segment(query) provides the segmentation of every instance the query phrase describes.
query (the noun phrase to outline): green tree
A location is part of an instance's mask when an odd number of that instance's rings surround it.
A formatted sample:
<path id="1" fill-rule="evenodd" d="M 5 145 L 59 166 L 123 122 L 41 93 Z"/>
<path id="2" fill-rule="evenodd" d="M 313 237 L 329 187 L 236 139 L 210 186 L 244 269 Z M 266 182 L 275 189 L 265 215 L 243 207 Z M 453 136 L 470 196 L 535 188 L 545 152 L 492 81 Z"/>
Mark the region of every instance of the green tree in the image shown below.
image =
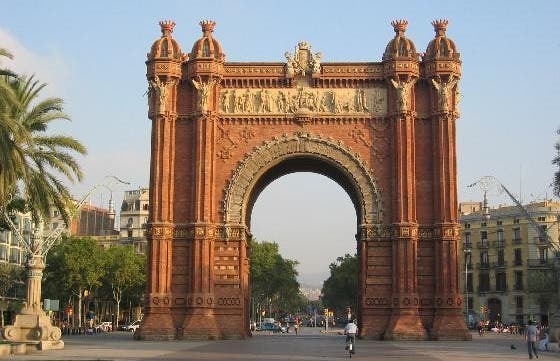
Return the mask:
<path id="1" fill-rule="evenodd" d="M 63 110 L 63 101 L 59 98 L 40 99 L 40 93 L 47 86 L 31 77 L 19 76 L 15 77 L 3 76 L 0 79 L 0 207 L 4 207 L 15 197 L 22 197 L 36 221 L 50 219 L 51 206 L 56 207 L 68 223 L 68 207 L 71 195 L 63 180 L 76 181 L 82 179 L 82 172 L 73 154 L 86 154 L 86 149 L 80 142 L 69 136 L 47 134 L 48 126 L 58 119 L 70 120 Z"/>
<path id="2" fill-rule="evenodd" d="M 4 327 L 5 320 L 4 319 L 4 312 L 8 306 L 9 298 L 13 296 L 18 287 L 23 283 L 24 276 L 24 272 L 22 268 L 18 266 L 6 263 L 0 263 L 0 327 Z"/>
<path id="3" fill-rule="evenodd" d="M 145 256 L 141 255 L 135 253 L 133 247 L 129 246 L 116 246 L 110 248 L 105 252 L 106 260 L 106 270 L 103 282 L 105 285 L 110 286 L 112 297 L 116 304 L 116 328 L 119 324 L 120 306 L 123 296 L 127 295 L 131 296 L 140 289 L 145 289 L 146 279 L 145 265 L 146 261 Z"/>
<path id="4" fill-rule="evenodd" d="M 323 284 L 322 293 L 322 301 L 324 306 L 334 310 L 339 313 L 344 311 L 349 306 L 356 310 L 358 299 L 358 284 L 359 266 L 357 256 L 352 256 L 347 254 L 343 257 L 338 257 L 335 262 L 329 264 L 330 276 Z"/>
<path id="5" fill-rule="evenodd" d="M 103 256 L 103 249 L 92 238 L 86 238 L 64 237 L 61 242 L 53 247 L 47 257 L 47 266 L 45 270 L 45 294 L 55 294 L 63 300 L 66 295 L 69 299 L 69 303 L 75 295 L 78 301 L 78 327 L 81 327 L 82 321 L 82 302 L 85 295 L 90 294 L 100 286 L 101 286 L 105 271 L 105 260 Z"/>
<path id="6" fill-rule="evenodd" d="M 279 248 L 277 243 L 273 242 L 258 242 L 253 239 L 250 242 L 250 275 L 252 296 L 256 303 L 263 305 L 271 303 L 275 309 L 290 312 L 296 311 L 301 307 L 302 301 L 302 297 L 299 291 L 299 284 L 297 280 L 298 273 L 296 269 L 298 262 L 294 260 L 284 259 L 279 253 Z"/>

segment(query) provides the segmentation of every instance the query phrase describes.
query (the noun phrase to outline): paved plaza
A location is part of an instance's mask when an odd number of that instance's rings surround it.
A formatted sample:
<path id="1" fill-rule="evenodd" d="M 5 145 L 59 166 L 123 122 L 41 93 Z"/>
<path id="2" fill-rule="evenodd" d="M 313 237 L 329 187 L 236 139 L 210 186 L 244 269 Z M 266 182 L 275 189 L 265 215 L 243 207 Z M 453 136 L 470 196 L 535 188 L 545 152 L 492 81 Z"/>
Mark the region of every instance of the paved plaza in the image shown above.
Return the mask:
<path id="1" fill-rule="evenodd" d="M 54 350 L 8 357 L 4 359 L 18 360 L 260 360 L 273 361 L 296 360 L 338 360 L 347 359 L 348 355 L 344 349 L 344 336 L 334 333 L 324 334 L 315 329 L 304 328 L 300 334 L 258 334 L 247 340 L 203 341 L 174 341 L 168 342 L 134 341 L 131 334 L 123 332 L 85 336 L 66 336 L 64 340 L 66 346 L 64 350 Z M 519 360 L 528 359 L 524 342 L 521 335 L 489 334 L 481 337 L 473 333 L 473 342 L 390 342 L 357 340 L 357 354 L 352 358 L 358 360 L 410 360 L 414 361 L 451 360 L 455 361 L 480 360 L 486 361 Z M 542 351 L 539 360 L 560 360 L 560 353 Z M 517 348 L 512 350 L 511 344 Z"/>

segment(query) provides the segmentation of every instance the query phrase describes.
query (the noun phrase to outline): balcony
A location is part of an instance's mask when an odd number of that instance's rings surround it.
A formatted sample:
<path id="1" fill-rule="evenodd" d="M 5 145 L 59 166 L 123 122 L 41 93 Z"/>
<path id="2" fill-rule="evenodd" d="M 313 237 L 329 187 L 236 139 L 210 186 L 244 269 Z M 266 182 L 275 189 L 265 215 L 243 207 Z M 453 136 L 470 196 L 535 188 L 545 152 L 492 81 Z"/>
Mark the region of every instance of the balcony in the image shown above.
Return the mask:
<path id="1" fill-rule="evenodd" d="M 520 245 L 522 242 L 522 238 L 513 238 L 512 241 L 512 245 Z"/>
<path id="2" fill-rule="evenodd" d="M 463 243 L 463 249 L 468 250 L 472 249 L 473 245 L 472 242 L 468 241 L 470 242 L 467 242 Z"/>
<path id="3" fill-rule="evenodd" d="M 551 259 L 528 259 L 527 261 L 527 265 L 528 267 L 539 268 L 549 268 L 553 266 L 553 260 Z"/>
<path id="4" fill-rule="evenodd" d="M 513 290 L 516 291 L 523 291 L 523 285 L 521 284 L 516 284 L 513 286 Z"/>
<path id="5" fill-rule="evenodd" d="M 493 247 L 496 248 L 504 248 L 505 246 L 505 241 L 503 240 L 498 240 L 493 242 Z"/>
<path id="6" fill-rule="evenodd" d="M 488 269 L 490 268 L 490 264 L 486 262 L 487 263 L 477 263 L 477 268 L 480 269 Z"/>
<path id="7" fill-rule="evenodd" d="M 492 264 L 492 268 L 500 269 L 508 267 L 507 266 L 507 262 L 505 261 L 501 261 L 503 262 L 493 262 Z"/>
<path id="8" fill-rule="evenodd" d="M 477 248 L 482 249 L 488 249 L 489 245 L 489 244 L 488 240 L 483 240 L 479 242 L 477 242 Z"/>

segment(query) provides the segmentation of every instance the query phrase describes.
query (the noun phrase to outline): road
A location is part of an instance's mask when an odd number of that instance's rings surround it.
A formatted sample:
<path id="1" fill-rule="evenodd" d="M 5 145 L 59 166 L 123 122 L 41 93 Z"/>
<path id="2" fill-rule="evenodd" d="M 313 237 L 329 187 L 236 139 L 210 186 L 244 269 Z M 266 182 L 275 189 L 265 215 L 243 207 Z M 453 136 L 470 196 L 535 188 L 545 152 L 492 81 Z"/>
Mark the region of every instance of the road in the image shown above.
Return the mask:
<path id="1" fill-rule="evenodd" d="M 68 336 L 64 338 L 66 349 L 40 352 L 19 356 L 11 356 L 9 360 L 113 360 L 117 361 L 134 360 L 233 360 L 254 360 L 277 361 L 293 360 L 304 361 L 327 360 L 344 360 L 349 358 L 344 348 L 344 336 L 331 332 L 327 334 L 311 328 L 303 328 L 299 335 L 291 334 L 258 334 L 247 340 L 201 341 L 174 341 L 166 342 L 134 341 L 131 334 L 123 332 L 85 336 Z M 518 360 L 527 360 L 526 347 L 520 335 L 488 334 L 482 337 L 473 334 L 473 341 L 395 342 L 358 340 L 356 347 L 357 354 L 351 359 L 362 360 L 462 361 L 481 360 L 487 361 Z M 540 359 L 560 359 L 560 353 L 543 352 Z"/>

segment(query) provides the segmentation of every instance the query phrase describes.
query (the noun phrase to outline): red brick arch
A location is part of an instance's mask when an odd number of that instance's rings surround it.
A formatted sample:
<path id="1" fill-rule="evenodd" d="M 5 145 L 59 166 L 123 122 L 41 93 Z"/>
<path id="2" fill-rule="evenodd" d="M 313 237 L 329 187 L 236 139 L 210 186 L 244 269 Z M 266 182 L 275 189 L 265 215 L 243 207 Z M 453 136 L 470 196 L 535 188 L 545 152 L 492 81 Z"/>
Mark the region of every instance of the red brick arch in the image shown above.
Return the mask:
<path id="1" fill-rule="evenodd" d="M 455 136 L 455 122 L 459 115 L 457 83 L 461 74 L 461 64 L 454 43 L 445 36 L 446 20 L 435 21 L 436 36 L 421 60 L 412 41 L 404 36 L 406 21 L 394 21 L 395 37 L 389 42 L 381 62 L 324 62 L 321 54 L 311 52 L 311 44 L 300 42 L 293 53 L 285 52 L 286 61 L 273 63 L 248 63 L 226 62 L 222 46 L 213 36 L 215 22 L 201 21 L 203 37 L 195 42 L 191 54 L 184 54 L 172 35 L 174 22 L 161 22 L 162 36 L 153 44 L 146 63 L 149 86 L 149 117 L 152 121 L 150 187 L 150 216 L 147 233 L 149 252 L 145 316 L 137 336 L 142 339 L 243 338 L 249 335 L 250 293 L 248 245 L 250 214 L 260 191 L 283 174 L 309 170 L 332 178 L 348 192 L 357 212 L 357 248 L 360 264 L 359 328 L 361 337 L 383 339 L 469 339 L 463 319 L 459 283 Z"/>

